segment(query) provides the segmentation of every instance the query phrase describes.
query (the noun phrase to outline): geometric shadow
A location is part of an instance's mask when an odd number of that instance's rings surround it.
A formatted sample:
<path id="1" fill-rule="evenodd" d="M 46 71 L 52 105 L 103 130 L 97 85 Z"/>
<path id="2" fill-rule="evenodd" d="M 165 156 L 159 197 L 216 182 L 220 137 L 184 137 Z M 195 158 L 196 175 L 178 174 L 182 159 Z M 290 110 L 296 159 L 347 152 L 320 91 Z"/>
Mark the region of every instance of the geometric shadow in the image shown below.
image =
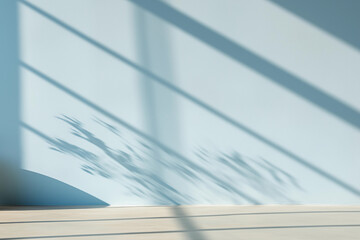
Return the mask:
<path id="1" fill-rule="evenodd" d="M 326 92 L 314 86 L 303 79 L 296 76 L 284 69 L 254 53 L 230 39 L 183 13 L 179 11 L 162 1 L 150 1 L 130 0 L 131 2 L 158 17 L 180 29 L 188 34 L 236 61 L 248 67 L 264 76 L 269 80 L 322 109 L 357 128 L 360 129 L 360 112 L 356 109 L 346 103 Z M 28 6 L 39 12 L 39 11 L 27 3 Z M 303 2 L 301 1 L 288 1 L 291 2 Z"/>
<path id="2" fill-rule="evenodd" d="M 107 206 L 107 203 L 87 193 L 69 185 L 57 180 L 35 172 L 24 170 L 20 170 L 18 174 L 17 174 L 22 184 L 20 191 L 20 199 L 17 198 L 16 205 L 41 205 L 45 206 L 54 205 L 60 206 L 79 205 L 100 205 Z"/>
<path id="3" fill-rule="evenodd" d="M 359 13 L 360 9 L 360 1 L 356 0 L 339 1 L 337 0 L 319 0 L 315 1 L 309 0 L 294 1 L 284 0 L 271 0 L 271 1 L 302 18 L 314 25 L 344 41 L 360 50 L 360 28 L 357 26 L 360 21 L 360 17 Z"/>

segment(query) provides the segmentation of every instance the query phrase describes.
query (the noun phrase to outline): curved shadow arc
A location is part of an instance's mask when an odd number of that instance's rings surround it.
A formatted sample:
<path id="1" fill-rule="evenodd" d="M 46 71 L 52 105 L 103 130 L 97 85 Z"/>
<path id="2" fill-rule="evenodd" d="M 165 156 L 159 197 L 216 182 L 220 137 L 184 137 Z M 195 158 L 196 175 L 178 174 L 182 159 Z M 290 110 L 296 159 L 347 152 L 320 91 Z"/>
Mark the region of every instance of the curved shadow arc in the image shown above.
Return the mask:
<path id="1" fill-rule="evenodd" d="M 31 205 L 54 206 L 52 205 L 60 206 L 89 205 L 87 206 L 95 205 L 108 206 L 107 203 L 81 190 L 70 185 L 55 179 L 42 174 L 37 173 L 32 171 L 24 170 L 20 170 L 19 176 L 23 183 L 21 192 L 22 196 L 18 201 L 17 205 Z"/>

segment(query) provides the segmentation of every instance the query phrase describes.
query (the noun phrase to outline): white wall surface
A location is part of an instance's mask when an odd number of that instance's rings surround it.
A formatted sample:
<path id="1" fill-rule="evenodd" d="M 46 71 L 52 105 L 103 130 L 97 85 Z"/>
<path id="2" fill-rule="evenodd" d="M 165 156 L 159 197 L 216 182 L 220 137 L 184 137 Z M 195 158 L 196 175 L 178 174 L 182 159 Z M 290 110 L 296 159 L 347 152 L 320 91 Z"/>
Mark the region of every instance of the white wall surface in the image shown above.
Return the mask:
<path id="1" fill-rule="evenodd" d="M 21 169 L 47 177 L 68 185 L 111 205 L 208 204 L 359 204 L 360 192 L 360 113 L 360 52 L 358 48 L 326 30 L 273 2 L 265 0 L 158 1 L 92 0 L 29 0 L 18 2 L 19 81 L 21 144 Z M 56 201 L 46 200 L 49 193 L 45 190 L 35 195 L 30 193 L 22 198 L 32 204 L 62 204 L 61 198 L 71 194 L 64 190 Z M 30 176 L 26 181 L 29 189 L 35 184 Z M 80 204 L 88 204 L 87 200 L 80 200 Z M 345 1 L 337 4 L 353 4 Z"/>

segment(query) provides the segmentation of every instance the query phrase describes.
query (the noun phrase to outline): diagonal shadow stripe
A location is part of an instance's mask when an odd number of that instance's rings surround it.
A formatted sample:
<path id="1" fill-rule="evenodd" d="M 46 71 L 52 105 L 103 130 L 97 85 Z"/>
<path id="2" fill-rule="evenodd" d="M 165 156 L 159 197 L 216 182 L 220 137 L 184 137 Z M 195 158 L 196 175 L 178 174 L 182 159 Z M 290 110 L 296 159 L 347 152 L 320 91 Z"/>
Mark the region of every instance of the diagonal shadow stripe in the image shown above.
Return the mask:
<path id="1" fill-rule="evenodd" d="M 186 236 L 187 234 L 187 239 L 192 240 L 206 240 L 206 238 L 202 232 L 197 230 L 199 229 L 193 220 L 193 219 L 190 218 L 180 206 L 175 206 L 171 208 L 174 215 L 179 224 L 182 226 L 185 231 Z"/>
<path id="2" fill-rule="evenodd" d="M 360 1 L 356 0 L 339 1 L 337 0 L 319 0 L 315 1 L 309 0 L 296 1 L 282 0 L 269 0 L 273 3 L 291 13 L 297 16 L 328 33 L 360 50 L 360 29 L 357 24 L 360 20 L 359 9 L 360 11 Z"/>
<path id="3" fill-rule="evenodd" d="M 177 10 L 173 8 L 161 1 L 155 0 L 151 1 L 135 0 L 129 0 L 138 6 L 146 10 L 168 22 L 201 41 L 205 43 L 231 58 L 247 66 L 263 75 L 269 80 L 279 85 L 328 112 L 357 128 L 360 129 L 360 113 L 355 109 L 336 98 L 314 86 L 295 76 L 283 69 L 255 54 L 226 37 Z"/>
<path id="4" fill-rule="evenodd" d="M 19 0 L 24 4 L 38 13 L 62 27 L 66 30 L 76 35 L 96 47 L 102 50 L 117 59 L 121 61 L 140 72 L 146 75 L 152 80 L 157 82 L 174 92 L 182 96 L 197 105 L 203 108 L 218 117 L 235 127 L 241 130 L 285 155 L 294 160 L 303 166 L 313 171 L 339 186 L 360 197 L 360 191 L 352 186 L 346 183 L 309 162 L 278 144 L 263 136 L 239 122 L 216 109 L 204 102 L 189 94 L 183 90 L 173 85 L 167 81 L 147 70 L 107 47 L 95 40 L 91 38 L 74 28 L 35 6 L 25 1 Z M 25 63 L 20 63 L 25 67 L 37 74 L 41 77 L 41 73 Z"/>
<path id="5" fill-rule="evenodd" d="M 205 175 L 223 186 L 225 186 L 229 189 L 245 199 L 249 202 L 253 204 L 260 204 L 260 202 L 248 195 L 240 191 L 236 188 L 228 184 L 210 172 L 199 166 L 194 163 L 189 159 L 155 139 L 133 126 L 109 112 L 92 102 L 66 87 L 44 74 L 27 64 L 21 61 L 21 66 L 25 68 L 31 72 L 44 80 L 54 86 L 86 105 L 97 111 L 105 116 L 122 125 L 129 130 L 139 136 L 153 143 L 166 152 L 176 157 L 181 160 L 193 169 L 204 174 Z M 21 123 L 23 127 L 27 128 L 29 130 L 44 139 L 48 141 L 50 139 L 46 135 L 40 132 L 26 123 Z"/>

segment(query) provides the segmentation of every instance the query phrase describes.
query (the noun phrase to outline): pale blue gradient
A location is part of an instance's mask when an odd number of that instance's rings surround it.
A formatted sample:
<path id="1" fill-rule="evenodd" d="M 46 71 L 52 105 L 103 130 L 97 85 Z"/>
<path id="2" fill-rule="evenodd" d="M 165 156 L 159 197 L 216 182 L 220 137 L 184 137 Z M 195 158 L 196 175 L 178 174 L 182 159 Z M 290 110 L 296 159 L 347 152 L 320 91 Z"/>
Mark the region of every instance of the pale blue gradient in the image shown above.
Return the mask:
<path id="1" fill-rule="evenodd" d="M 9 24 L 2 25 L 1 33 L 5 33 L 0 46 L 5 54 L 1 56 L 1 109 L 5 116 L 1 120 L 0 150 L 2 178 L 1 191 L 3 204 L 68 205 L 168 205 L 193 204 L 359 204 L 360 191 L 359 160 L 360 127 L 359 82 L 355 80 L 359 75 L 360 53 L 348 33 L 324 25 L 332 11 L 320 14 L 314 19 L 298 7 L 286 6 L 279 1 L 255 0 L 251 2 L 210 0 L 204 8 L 203 3 L 190 1 L 86 0 L 70 1 L 21 0 L 1 2 L 6 7 L 2 16 Z M 252 11 L 260 11 L 256 18 Z"/>

